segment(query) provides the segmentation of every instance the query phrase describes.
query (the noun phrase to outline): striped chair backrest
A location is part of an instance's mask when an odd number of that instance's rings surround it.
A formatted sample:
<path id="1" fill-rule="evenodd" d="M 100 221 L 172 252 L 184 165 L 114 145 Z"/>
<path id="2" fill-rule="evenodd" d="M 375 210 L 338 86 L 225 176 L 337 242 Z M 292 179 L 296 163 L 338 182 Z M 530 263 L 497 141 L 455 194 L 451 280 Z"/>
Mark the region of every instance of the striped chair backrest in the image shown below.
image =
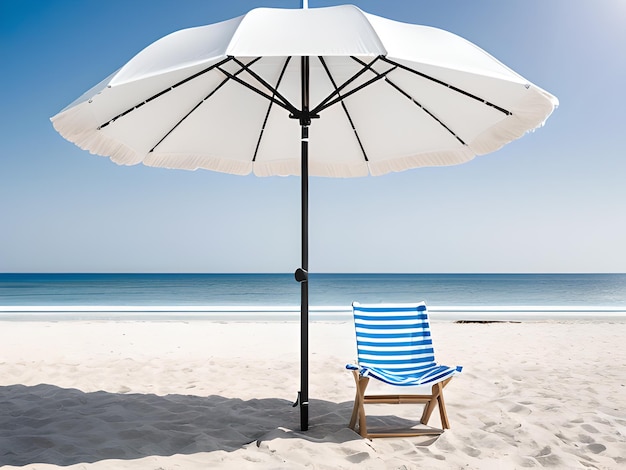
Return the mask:
<path id="1" fill-rule="evenodd" d="M 434 351 L 432 345 L 428 313 L 425 303 L 413 304 L 371 304 L 367 305 L 354 302 L 353 311 L 357 343 L 358 362 L 361 367 L 383 369 L 397 375 L 414 375 L 435 365 Z"/>

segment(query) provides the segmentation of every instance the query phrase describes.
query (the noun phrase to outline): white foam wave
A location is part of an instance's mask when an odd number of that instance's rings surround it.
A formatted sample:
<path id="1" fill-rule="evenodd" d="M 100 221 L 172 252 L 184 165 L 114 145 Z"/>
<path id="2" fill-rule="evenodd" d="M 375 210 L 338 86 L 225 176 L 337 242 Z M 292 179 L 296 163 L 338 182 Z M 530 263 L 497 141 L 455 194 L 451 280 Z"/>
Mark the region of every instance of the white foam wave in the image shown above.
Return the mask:
<path id="1" fill-rule="evenodd" d="M 58 319 L 173 319 L 188 318 L 224 320 L 297 320 L 300 315 L 300 306 L 269 306 L 263 305 L 223 306 L 70 306 L 0 306 L 0 319 L 9 320 Z M 429 306 L 432 320 L 521 320 L 610 319 L 626 319 L 626 307 L 584 306 Z M 351 306 L 310 306 L 309 310 L 311 320 L 351 320 Z"/>

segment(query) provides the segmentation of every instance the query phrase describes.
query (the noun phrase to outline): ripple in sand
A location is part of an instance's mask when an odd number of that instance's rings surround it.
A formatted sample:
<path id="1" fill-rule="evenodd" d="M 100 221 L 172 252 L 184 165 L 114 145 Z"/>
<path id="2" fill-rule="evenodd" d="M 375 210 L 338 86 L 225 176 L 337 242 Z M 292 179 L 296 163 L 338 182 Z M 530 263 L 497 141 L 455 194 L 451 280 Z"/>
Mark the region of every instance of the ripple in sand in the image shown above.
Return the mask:
<path id="1" fill-rule="evenodd" d="M 598 443 L 589 444 L 586 448 L 591 452 L 595 454 L 598 454 L 605 451 L 607 448 L 603 445 Z"/>

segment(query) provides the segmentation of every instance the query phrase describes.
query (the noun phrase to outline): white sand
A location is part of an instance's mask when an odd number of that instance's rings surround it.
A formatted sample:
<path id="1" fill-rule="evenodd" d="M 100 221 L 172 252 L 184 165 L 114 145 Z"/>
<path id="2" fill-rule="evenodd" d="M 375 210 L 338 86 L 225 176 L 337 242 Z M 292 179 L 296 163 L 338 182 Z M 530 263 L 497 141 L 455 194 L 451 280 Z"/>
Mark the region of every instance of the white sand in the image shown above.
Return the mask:
<path id="1" fill-rule="evenodd" d="M 499 469 L 532 467 L 626 469 L 626 322 L 543 322 L 484 324 L 434 323 L 432 328 L 439 361 L 451 365 L 462 364 L 465 370 L 446 387 L 447 408 L 452 427 L 439 438 L 421 438 L 364 440 L 345 427 L 351 412 L 354 384 L 344 365 L 355 358 L 352 323 L 312 323 L 310 365 L 311 424 L 309 432 L 300 434 L 298 411 L 290 406 L 299 387 L 299 327 L 298 323 L 140 322 L 106 321 L 14 322 L 0 322 L 0 468 L 146 469 L 351 469 Z M 436 412 L 432 424 L 439 425 Z"/>

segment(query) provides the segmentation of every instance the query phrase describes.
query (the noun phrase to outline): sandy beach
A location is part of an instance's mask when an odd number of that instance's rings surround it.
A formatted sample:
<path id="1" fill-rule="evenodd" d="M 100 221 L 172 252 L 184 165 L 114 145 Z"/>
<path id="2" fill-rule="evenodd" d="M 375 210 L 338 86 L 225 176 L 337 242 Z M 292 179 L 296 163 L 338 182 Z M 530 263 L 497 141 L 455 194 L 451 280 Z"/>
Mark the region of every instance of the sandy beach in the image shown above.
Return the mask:
<path id="1" fill-rule="evenodd" d="M 291 469 L 305 468 L 326 469 L 502 469 L 511 468 L 618 469 L 626 466 L 626 321 L 549 321 L 516 323 L 462 324 L 435 320 L 432 326 L 438 361 L 465 367 L 446 389 L 446 404 L 452 428 L 439 437 L 365 440 L 346 427 L 351 411 L 355 383 L 343 366 L 355 358 L 352 322 L 313 322 L 310 331 L 310 431 L 301 434 L 297 408 L 291 408 L 299 387 L 299 326 L 297 322 L 226 322 L 197 320 L 189 321 L 0 321 L 0 468 L 57 469 Z M 396 406 L 382 412 L 401 415 L 408 409 Z M 436 412 L 430 424 L 439 425 Z"/>

